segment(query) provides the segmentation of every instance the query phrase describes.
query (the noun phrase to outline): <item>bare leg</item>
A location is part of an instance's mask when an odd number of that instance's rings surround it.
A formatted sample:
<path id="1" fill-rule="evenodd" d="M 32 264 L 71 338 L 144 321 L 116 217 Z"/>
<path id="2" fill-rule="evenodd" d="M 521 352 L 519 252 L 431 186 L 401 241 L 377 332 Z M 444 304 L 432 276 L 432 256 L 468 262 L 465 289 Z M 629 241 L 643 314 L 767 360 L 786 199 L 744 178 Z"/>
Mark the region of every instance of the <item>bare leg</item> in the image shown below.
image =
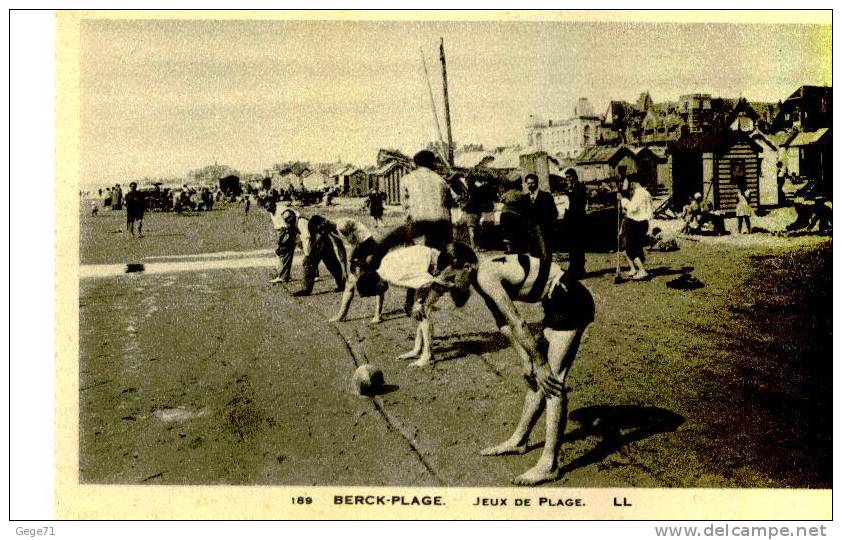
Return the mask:
<path id="1" fill-rule="evenodd" d="M 352 300 L 354 296 L 354 285 L 351 279 L 349 279 L 345 286 L 340 304 L 339 312 L 328 321 L 331 322 L 336 322 L 343 321 L 347 315 Z"/>
<path id="2" fill-rule="evenodd" d="M 418 359 L 409 365 L 416 367 L 423 367 L 433 365 L 432 348 L 432 323 L 429 318 L 425 318 L 419 322 L 419 332 L 421 336 L 421 353 Z"/>
<path id="3" fill-rule="evenodd" d="M 370 322 L 370 324 L 378 324 L 382 322 L 382 314 L 384 299 L 384 293 L 380 293 L 376 296 L 375 305 L 375 312 L 374 316 Z"/>
<path id="4" fill-rule="evenodd" d="M 559 473 L 558 464 L 558 458 L 563 435 L 566 425 L 568 406 L 566 391 L 563 397 L 546 397 L 546 439 L 542 454 L 535 466 L 516 478 L 513 482 L 520 485 L 533 485 L 558 478 Z M 565 385 L 568 373 L 577 352 L 583 330 L 556 331 L 545 328 L 544 334 L 549 343 L 548 358 L 552 372 Z"/>
<path id="5" fill-rule="evenodd" d="M 397 359 L 402 360 L 417 358 L 421 354 L 423 338 L 421 328 L 421 324 L 417 327 L 414 347 L 412 350 L 402 354 L 397 357 Z"/>
<path id="6" fill-rule="evenodd" d="M 641 258 L 640 257 L 636 257 L 633 262 L 634 262 L 634 266 L 637 270 L 635 277 L 638 278 L 642 278 L 648 276 L 648 273 L 645 268 Z"/>
<path id="7" fill-rule="evenodd" d="M 500 332 L 507 338 L 521 360 L 522 371 L 524 376 L 532 374 L 532 363 L 527 352 L 514 338 L 511 329 L 508 325 L 505 325 L 500 328 Z"/>
<path id="8" fill-rule="evenodd" d="M 508 454 L 521 454 L 525 453 L 530 433 L 544 409 L 544 395 L 539 391 L 535 391 L 528 389 L 526 394 L 520 419 L 512 435 L 505 441 L 497 445 L 485 448 L 479 452 L 484 456 L 492 456 Z"/>
<path id="9" fill-rule="evenodd" d="M 526 394 L 520 419 L 512 435 L 505 441 L 497 445 L 485 448 L 480 453 L 485 456 L 491 456 L 507 454 L 521 454 L 525 453 L 530 433 L 543 411 L 544 405 L 544 400 L 541 392 L 529 388 Z M 532 373 L 531 361 L 527 352 L 514 340 L 509 326 L 502 326 L 499 331 L 508 338 L 521 360 L 524 375 Z"/>

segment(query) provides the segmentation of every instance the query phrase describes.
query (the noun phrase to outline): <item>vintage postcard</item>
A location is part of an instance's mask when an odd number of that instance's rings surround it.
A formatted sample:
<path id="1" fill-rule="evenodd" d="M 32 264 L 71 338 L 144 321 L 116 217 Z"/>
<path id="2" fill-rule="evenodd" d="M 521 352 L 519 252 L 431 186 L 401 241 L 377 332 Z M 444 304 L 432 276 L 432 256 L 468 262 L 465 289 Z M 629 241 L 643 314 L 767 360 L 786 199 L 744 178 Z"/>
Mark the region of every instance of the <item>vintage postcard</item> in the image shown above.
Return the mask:
<path id="1" fill-rule="evenodd" d="M 62 519 L 830 519 L 832 507 L 832 24 L 830 11 L 796 12 L 182 12 L 60 12 L 57 17 L 57 393 L 56 514 Z"/>

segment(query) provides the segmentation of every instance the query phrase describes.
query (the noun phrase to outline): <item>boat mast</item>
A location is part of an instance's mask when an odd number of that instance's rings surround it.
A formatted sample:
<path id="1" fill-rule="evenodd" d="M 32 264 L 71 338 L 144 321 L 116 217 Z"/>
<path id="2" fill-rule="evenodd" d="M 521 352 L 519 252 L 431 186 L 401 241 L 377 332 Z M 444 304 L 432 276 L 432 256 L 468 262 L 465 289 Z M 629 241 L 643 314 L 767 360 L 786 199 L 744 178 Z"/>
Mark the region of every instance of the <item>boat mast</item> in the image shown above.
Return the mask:
<path id="1" fill-rule="evenodd" d="M 442 67 L 444 102 L 446 126 L 447 130 L 447 156 L 450 167 L 454 165 L 454 153 L 452 133 L 451 123 L 450 108 L 448 93 L 448 85 L 445 55 L 443 43 L 443 38 L 441 38 L 440 47 L 440 56 Z"/>
<path id="2" fill-rule="evenodd" d="M 436 127 L 438 137 L 438 141 L 441 146 L 441 150 L 444 150 L 444 141 L 440 125 L 433 93 L 429 75 L 426 64 L 426 61 L 424 56 L 423 49 L 421 49 L 421 56 L 427 84 L 431 105 Z"/>

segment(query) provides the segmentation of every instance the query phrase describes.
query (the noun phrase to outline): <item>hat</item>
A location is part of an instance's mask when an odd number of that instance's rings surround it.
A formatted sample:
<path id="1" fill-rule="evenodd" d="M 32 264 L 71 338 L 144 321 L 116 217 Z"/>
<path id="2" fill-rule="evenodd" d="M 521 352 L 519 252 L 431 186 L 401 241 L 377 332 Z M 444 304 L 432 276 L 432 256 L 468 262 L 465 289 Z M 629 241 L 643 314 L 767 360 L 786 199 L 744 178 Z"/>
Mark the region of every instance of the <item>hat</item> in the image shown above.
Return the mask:
<path id="1" fill-rule="evenodd" d="M 697 192 L 693 195 L 694 200 L 695 199 L 698 200 L 702 198 L 702 197 L 701 193 Z"/>

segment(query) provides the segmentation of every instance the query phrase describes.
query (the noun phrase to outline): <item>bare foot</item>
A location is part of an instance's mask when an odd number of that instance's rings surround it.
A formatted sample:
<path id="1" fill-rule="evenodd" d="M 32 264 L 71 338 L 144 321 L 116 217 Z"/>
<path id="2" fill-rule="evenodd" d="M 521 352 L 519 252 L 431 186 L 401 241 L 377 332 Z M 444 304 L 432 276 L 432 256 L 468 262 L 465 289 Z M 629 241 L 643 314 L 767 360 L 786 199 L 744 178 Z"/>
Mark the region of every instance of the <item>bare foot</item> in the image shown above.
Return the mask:
<path id="1" fill-rule="evenodd" d="M 337 316 L 335 316 L 329 319 L 328 318 L 328 322 L 340 322 L 344 319 Z"/>
<path id="2" fill-rule="evenodd" d="M 535 466 L 513 480 L 513 483 L 517 485 L 530 486 L 558 479 L 560 476 L 560 471 L 555 465 L 542 463 L 540 460 Z"/>
<path id="3" fill-rule="evenodd" d="M 397 357 L 398 360 L 404 360 L 416 358 L 420 355 L 420 351 L 416 350 L 412 350 L 402 354 L 398 356 Z"/>
<path id="4" fill-rule="evenodd" d="M 379 324 L 383 322 L 383 319 L 379 317 L 375 317 L 369 321 L 369 324 Z"/>
<path id="5" fill-rule="evenodd" d="M 431 356 L 427 355 L 422 355 L 419 359 L 411 363 L 410 366 L 417 367 L 421 367 L 432 366 L 434 362 L 433 361 Z"/>
<path id="6" fill-rule="evenodd" d="M 488 447 L 480 451 L 481 456 L 494 456 L 512 454 L 525 454 L 526 450 L 526 444 L 520 445 L 515 444 L 508 441 L 494 446 Z"/>

